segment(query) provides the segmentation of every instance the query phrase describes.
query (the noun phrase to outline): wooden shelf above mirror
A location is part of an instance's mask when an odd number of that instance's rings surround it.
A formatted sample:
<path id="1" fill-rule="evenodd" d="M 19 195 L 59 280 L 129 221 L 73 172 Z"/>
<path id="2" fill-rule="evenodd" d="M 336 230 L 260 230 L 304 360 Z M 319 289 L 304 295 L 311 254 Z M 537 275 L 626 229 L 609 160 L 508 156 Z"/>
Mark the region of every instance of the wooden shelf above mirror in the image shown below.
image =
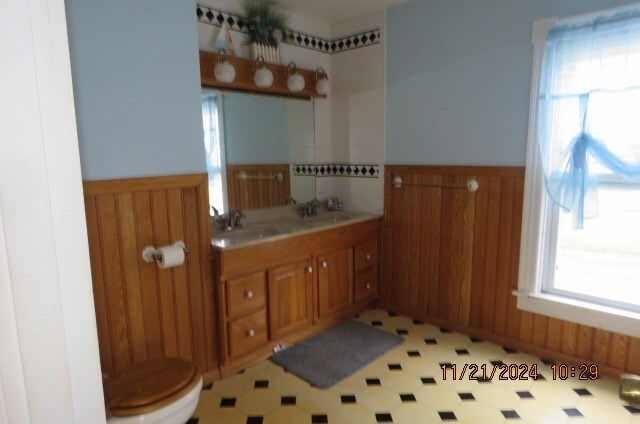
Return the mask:
<path id="1" fill-rule="evenodd" d="M 214 73 L 217 62 L 217 53 L 200 51 L 200 64 L 201 86 L 208 87 L 226 89 L 248 92 L 253 92 L 300 98 L 310 98 L 314 97 L 327 98 L 317 93 L 315 88 L 316 80 L 315 71 L 307 70 L 299 68 L 297 70 L 305 78 L 305 88 L 300 92 L 293 92 L 288 89 L 287 84 L 287 66 L 266 63 L 268 67 L 272 72 L 274 77 L 272 86 L 267 88 L 258 87 L 254 81 L 254 75 L 256 67 L 255 61 L 237 57 L 228 57 L 229 62 L 235 67 L 236 73 L 235 80 L 231 83 L 225 83 L 218 81 L 215 77 Z"/>

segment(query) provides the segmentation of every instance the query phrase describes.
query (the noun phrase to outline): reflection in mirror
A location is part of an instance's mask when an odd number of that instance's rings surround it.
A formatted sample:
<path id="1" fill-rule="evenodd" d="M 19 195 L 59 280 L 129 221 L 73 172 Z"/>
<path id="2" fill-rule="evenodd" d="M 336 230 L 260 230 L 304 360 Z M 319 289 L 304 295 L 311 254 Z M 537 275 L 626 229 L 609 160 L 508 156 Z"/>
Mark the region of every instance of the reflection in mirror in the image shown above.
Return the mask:
<path id="1" fill-rule="evenodd" d="M 315 124 L 313 102 L 309 101 L 288 99 L 287 103 L 289 158 L 291 181 L 291 194 L 293 198 L 300 202 L 308 202 L 316 198 L 316 189 L 315 176 L 303 175 L 294 175 L 293 168 L 293 164 L 315 164 Z"/>
<path id="2" fill-rule="evenodd" d="M 207 166 L 210 204 L 221 214 L 233 209 L 249 210 L 282 206 L 290 196 L 300 202 L 306 202 L 315 199 L 315 176 L 293 176 L 292 163 L 313 164 L 315 160 L 313 103 L 311 101 L 231 92 L 222 92 L 203 88 L 202 95 L 203 124 Z"/>
<path id="3" fill-rule="evenodd" d="M 207 171 L 208 175 L 208 181 L 209 201 L 210 207 L 222 214 L 228 210 L 228 205 L 225 194 L 226 178 L 226 173 L 224 167 L 224 150 L 222 147 L 222 137 L 221 133 L 222 127 L 221 111 L 220 104 L 221 98 L 217 92 L 210 90 L 203 90 L 202 95 L 202 110 L 203 128 Z"/>

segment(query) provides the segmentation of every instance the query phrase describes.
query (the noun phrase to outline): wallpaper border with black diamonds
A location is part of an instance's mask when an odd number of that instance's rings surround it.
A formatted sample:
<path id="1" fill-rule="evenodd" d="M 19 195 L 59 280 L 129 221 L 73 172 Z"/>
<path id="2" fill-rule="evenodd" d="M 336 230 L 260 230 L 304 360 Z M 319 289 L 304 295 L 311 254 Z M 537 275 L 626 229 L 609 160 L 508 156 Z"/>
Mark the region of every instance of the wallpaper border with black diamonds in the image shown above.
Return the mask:
<path id="1" fill-rule="evenodd" d="M 293 164 L 293 176 L 312 176 L 321 177 L 336 176 L 349 177 L 372 178 L 379 178 L 379 165 L 361 164 Z"/>
<path id="2" fill-rule="evenodd" d="M 335 40 L 329 40 L 290 29 L 284 31 L 282 42 L 288 44 L 330 54 L 351 50 L 380 43 L 381 39 L 381 32 L 379 28 L 378 28 L 339 38 Z M 196 11 L 197 21 L 216 26 L 221 26 L 225 21 L 230 29 L 242 32 L 247 33 L 246 21 L 245 18 L 235 14 L 218 10 L 209 6 L 196 4 Z"/>

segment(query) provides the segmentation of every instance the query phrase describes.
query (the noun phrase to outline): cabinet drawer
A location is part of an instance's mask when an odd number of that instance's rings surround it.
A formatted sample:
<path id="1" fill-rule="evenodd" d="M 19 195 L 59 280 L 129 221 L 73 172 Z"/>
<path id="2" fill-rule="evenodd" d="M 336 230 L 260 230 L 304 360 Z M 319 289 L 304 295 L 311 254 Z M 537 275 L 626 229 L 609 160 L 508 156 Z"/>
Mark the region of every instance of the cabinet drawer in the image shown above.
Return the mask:
<path id="1" fill-rule="evenodd" d="M 377 260 L 377 242 L 374 238 L 373 240 L 355 246 L 354 252 L 355 260 L 354 259 L 355 267 L 355 272 L 357 273 L 376 264 Z"/>
<path id="2" fill-rule="evenodd" d="M 264 272 L 259 272 L 248 276 L 227 280 L 227 308 L 229 320 L 245 315 L 250 312 L 266 307 L 266 280 Z"/>
<path id="3" fill-rule="evenodd" d="M 248 316 L 229 322 L 229 348 L 231 356 L 237 356 L 257 348 L 267 343 L 268 339 L 267 332 L 267 324 L 266 309 L 263 309 Z"/>
<path id="4" fill-rule="evenodd" d="M 369 269 L 370 270 L 357 275 L 355 279 L 355 301 L 356 303 L 363 300 L 377 296 L 377 275 L 376 268 Z"/>

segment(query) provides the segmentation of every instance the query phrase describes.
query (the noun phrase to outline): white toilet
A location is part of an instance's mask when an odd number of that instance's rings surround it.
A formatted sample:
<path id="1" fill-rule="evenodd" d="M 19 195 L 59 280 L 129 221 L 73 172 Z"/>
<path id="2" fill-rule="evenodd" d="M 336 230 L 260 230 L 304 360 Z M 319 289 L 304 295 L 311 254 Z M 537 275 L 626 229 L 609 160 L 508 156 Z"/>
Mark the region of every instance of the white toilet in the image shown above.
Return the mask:
<path id="1" fill-rule="evenodd" d="M 105 404 L 108 418 L 107 424 L 184 424 L 191 418 L 197 406 L 202 386 L 202 379 L 200 371 L 192 362 L 176 359 L 156 359 L 145 362 L 139 363 L 121 371 L 104 381 Z"/>

